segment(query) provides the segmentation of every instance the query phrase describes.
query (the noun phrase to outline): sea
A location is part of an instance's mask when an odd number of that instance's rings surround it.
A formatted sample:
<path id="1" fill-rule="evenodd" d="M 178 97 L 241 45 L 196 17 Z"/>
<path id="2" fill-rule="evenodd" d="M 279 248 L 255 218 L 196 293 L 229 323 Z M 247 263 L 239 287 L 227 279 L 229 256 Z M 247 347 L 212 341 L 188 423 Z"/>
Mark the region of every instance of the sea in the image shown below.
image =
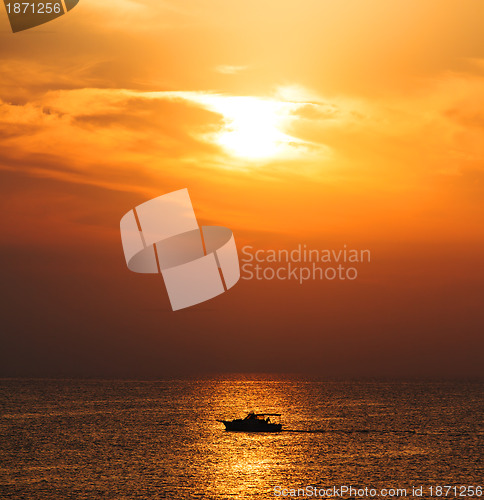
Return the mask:
<path id="1" fill-rule="evenodd" d="M 138 381 L 0 379 L 0 499 L 51 500 L 111 499 L 122 500 L 140 499 L 203 500 L 295 498 L 483 498 L 483 406 L 484 384 L 477 382 L 353 382 L 327 381 L 281 376 L 256 376 L 240 375 L 189 380 Z M 243 416 L 250 410 L 282 414 L 283 431 L 279 433 L 228 433 L 217 419 L 231 419 Z"/>

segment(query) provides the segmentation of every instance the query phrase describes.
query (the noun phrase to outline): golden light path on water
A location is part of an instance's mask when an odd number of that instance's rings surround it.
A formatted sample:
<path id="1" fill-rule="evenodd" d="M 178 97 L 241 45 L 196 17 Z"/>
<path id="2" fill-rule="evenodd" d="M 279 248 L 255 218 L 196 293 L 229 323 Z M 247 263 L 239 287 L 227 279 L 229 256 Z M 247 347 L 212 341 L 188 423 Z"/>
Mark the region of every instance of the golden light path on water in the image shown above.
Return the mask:
<path id="1" fill-rule="evenodd" d="M 271 477 L 277 469 L 282 459 L 279 447 L 283 441 L 282 434 L 264 434 L 228 433 L 222 430 L 221 439 L 227 443 L 217 448 L 218 456 L 212 463 L 214 479 L 212 484 L 214 497 L 222 497 L 227 494 L 227 478 L 239 477 L 238 483 L 232 483 L 229 489 L 231 495 L 235 493 L 233 489 L 235 487 L 238 496 L 263 494 L 272 495 L 267 486 L 267 479 Z M 291 402 L 282 391 L 277 391 L 277 386 L 272 388 L 272 394 L 269 394 L 267 385 L 263 383 L 250 384 L 234 382 L 220 381 L 215 383 L 215 389 L 219 394 L 214 403 L 213 413 L 228 420 L 244 417 L 249 411 L 277 413 L 280 409 L 289 407 Z"/>

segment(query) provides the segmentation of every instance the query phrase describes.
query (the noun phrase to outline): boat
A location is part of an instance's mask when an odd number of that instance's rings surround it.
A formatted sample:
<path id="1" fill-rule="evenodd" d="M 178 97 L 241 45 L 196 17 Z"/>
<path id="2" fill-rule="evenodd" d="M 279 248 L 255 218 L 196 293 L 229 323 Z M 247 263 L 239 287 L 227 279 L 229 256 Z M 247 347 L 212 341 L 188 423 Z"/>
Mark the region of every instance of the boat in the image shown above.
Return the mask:
<path id="1" fill-rule="evenodd" d="M 271 421 L 270 417 L 279 417 L 279 421 L 282 414 L 276 413 L 256 413 L 251 410 L 244 419 L 235 419 L 230 421 L 222 420 L 216 420 L 224 424 L 226 431 L 258 432 L 280 432 L 282 429 L 282 425 L 280 421 L 276 422 Z"/>

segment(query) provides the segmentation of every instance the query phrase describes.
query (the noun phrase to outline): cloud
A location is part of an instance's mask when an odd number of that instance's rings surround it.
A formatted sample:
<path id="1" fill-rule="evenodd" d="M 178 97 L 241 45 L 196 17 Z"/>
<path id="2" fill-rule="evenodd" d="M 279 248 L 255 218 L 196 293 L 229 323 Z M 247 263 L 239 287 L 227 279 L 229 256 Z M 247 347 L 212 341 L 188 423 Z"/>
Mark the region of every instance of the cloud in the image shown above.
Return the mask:
<path id="1" fill-rule="evenodd" d="M 146 92 L 123 89 L 84 88 L 80 89 L 50 91 L 24 104 L 11 104 L 0 101 L 0 128 L 3 132 L 0 142 L 3 151 L 8 151 L 0 168 L 23 161 L 26 169 L 33 173 L 46 175 L 49 171 L 58 178 L 63 170 L 63 177 L 78 182 L 80 176 L 105 185 L 107 175 L 112 175 L 113 185 L 119 186 L 120 171 L 132 171 L 137 164 L 137 170 L 150 172 L 155 176 L 161 174 L 163 167 L 174 161 L 186 166 L 196 162 L 197 169 L 209 168 L 250 166 L 261 167 L 262 160 L 288 162 L 298 159 L 308 162 L 326 152 L 323 144 L 316 144 L 287 133 L 290 122 L 300 119 L 296 112 L 307 104 L 282 101 L 269 97 L 238 96 L 205 92 Z M 64 171 L 65 159 L 69 159 L 69 169 Z M 261 160 L 250 163 L 252 158 Z"/>
<path id="2" fill-rule="evenodd" d="M 248 66 L 247 66 L 225 65 L 220 65 L 215 68 L 215 71 L 222 74 L 229 75 L 233 75 L 241 72 L 246 70 L 250 67 Z"/>
<path id="3" fill-rule="evenodd" d="M 194 131 L 204 131 L 217 125 L 219 118 L 214 114 L 184 102 L 173 103 L 167 100 L 150 101 L 121 90 L 90 89 L 48 92 L 38 99 L 23 105 L 16 105 L 0 102 L 0 149 L 2 153 L 0 160 L 0 169 L 13 169 L 37 176 L 48 176 L 79 184 L 89 183 L 114 189 L 133 191 L 155 192 L 162 178 L 167 182 L 190 166 L 190 158 L 195 157 L 202 166 L 205 158 L 208 164 L 218 149 L 195 136 Z"/>
<path id="4" fill-rule="evenodd" d="M 176 179 L 208 172 L 248 171 L 254 176 L 278 182 L 309 176 L 313 182 L 352 183 L 358 182 L 392 192 L 419 185 L 427 175 L 465 175 L 469 172 L 483 169 L 484 146 L 481 139 L 483 118 L 476 110 L 484 101 L 483 76 L 470 73 L 450 73 L 426 81 L 419 92 L 368 99 L 346 96 L 326 97 L 301 85 L 284 85 L 265 95 L 242 95 L 204 91 L 146 91 L 117 88 L 74 88 L 35 93 L 27 103 L 0 101 L 0 169 L 22 169 L 36 176 L 51 176 L 75 183 L 85 183 L 131 191 L 155 192 L 161 182 L 175 183 Z"/>

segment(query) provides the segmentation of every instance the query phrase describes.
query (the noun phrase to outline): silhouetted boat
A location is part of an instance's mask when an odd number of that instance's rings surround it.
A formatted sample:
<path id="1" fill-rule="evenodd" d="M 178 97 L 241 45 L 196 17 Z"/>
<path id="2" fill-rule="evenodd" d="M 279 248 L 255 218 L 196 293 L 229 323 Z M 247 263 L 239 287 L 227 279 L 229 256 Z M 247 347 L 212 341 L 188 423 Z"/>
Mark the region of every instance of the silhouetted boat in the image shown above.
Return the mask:
<path id="1" fill-rule="evenodd" d="M 221 420 L 216 420 L 224 424 L 227 431 L 257 432 L 280 432 L 282 429 L 282 424 L 279 422 L 271 422 L 270 417 L 280 417 L 282 414 L 274 413 L 255 413 L 252 411 L 243 419 L 235 419 L 231 421 Z"/>

